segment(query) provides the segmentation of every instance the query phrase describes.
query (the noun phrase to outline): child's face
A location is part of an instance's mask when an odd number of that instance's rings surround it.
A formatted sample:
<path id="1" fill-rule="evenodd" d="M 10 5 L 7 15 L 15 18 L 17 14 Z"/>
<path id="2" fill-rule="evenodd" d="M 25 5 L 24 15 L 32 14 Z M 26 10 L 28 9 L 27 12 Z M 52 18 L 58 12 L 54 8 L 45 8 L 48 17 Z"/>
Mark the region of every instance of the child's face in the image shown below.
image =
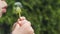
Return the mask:
<path id="1" fill-rule="evenodd" d="M 0 7 L 2 14 L 5 13 L 6 13 L 7 3 L 6 4 L 5 0 L 0 0 Z"/>

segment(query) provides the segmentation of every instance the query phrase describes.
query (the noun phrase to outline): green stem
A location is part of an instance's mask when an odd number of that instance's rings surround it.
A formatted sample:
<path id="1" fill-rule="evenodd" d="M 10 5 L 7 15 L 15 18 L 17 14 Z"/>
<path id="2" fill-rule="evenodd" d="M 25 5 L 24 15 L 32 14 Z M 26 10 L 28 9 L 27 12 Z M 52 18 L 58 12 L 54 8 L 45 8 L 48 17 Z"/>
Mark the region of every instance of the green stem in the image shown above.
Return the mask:
<path id="1" fill-rule="evenodd" d="M 19 11 L 19 17 L 21 17 L 21 13 Z"/>

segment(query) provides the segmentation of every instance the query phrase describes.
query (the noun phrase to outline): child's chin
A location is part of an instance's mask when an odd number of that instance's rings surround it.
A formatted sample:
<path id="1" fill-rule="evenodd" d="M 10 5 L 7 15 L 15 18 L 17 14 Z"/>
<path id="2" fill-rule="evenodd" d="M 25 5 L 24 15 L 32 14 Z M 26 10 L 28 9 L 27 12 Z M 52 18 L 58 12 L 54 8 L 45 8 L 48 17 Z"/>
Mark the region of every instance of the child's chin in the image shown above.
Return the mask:
<path id="1" fill-rule="evenodd" d="M 2 16 L 3 15 L 0 15 L 0 19 Z"/>

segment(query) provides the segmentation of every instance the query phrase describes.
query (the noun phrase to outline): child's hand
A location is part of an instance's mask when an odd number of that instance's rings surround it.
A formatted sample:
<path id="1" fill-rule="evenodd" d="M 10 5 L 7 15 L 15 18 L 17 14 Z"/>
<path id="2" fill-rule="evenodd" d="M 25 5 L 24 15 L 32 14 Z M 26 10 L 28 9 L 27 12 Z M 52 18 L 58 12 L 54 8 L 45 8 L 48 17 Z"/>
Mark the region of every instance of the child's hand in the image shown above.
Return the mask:
<path id="1" fill-rule="evenodd" d="M 34 34 L 34 31 L 32 27 L 31 28 L 31 23 L 28 21 L 27 21 L 25 17 L 20 17 L 16 23 L 15 22 L 16 26 L 12 32 L 12 34 Z"/>

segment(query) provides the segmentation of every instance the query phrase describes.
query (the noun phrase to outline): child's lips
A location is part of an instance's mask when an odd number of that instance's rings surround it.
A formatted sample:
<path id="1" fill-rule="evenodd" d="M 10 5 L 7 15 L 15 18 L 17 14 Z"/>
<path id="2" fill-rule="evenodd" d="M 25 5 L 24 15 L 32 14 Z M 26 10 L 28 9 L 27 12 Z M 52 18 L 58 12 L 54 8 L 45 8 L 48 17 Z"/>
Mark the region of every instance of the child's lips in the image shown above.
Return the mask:
<path id="1" fill-rule="evenodd" d="M 2 12 L 5 13 L 6 13 L 6 9 L 2 9 Z"/>
<path id="2" fill-rule="evenodd" d="M 3 13 L 6 13 L 6 8 L 8 7 L 3 7 L 2 10 Z"/>

